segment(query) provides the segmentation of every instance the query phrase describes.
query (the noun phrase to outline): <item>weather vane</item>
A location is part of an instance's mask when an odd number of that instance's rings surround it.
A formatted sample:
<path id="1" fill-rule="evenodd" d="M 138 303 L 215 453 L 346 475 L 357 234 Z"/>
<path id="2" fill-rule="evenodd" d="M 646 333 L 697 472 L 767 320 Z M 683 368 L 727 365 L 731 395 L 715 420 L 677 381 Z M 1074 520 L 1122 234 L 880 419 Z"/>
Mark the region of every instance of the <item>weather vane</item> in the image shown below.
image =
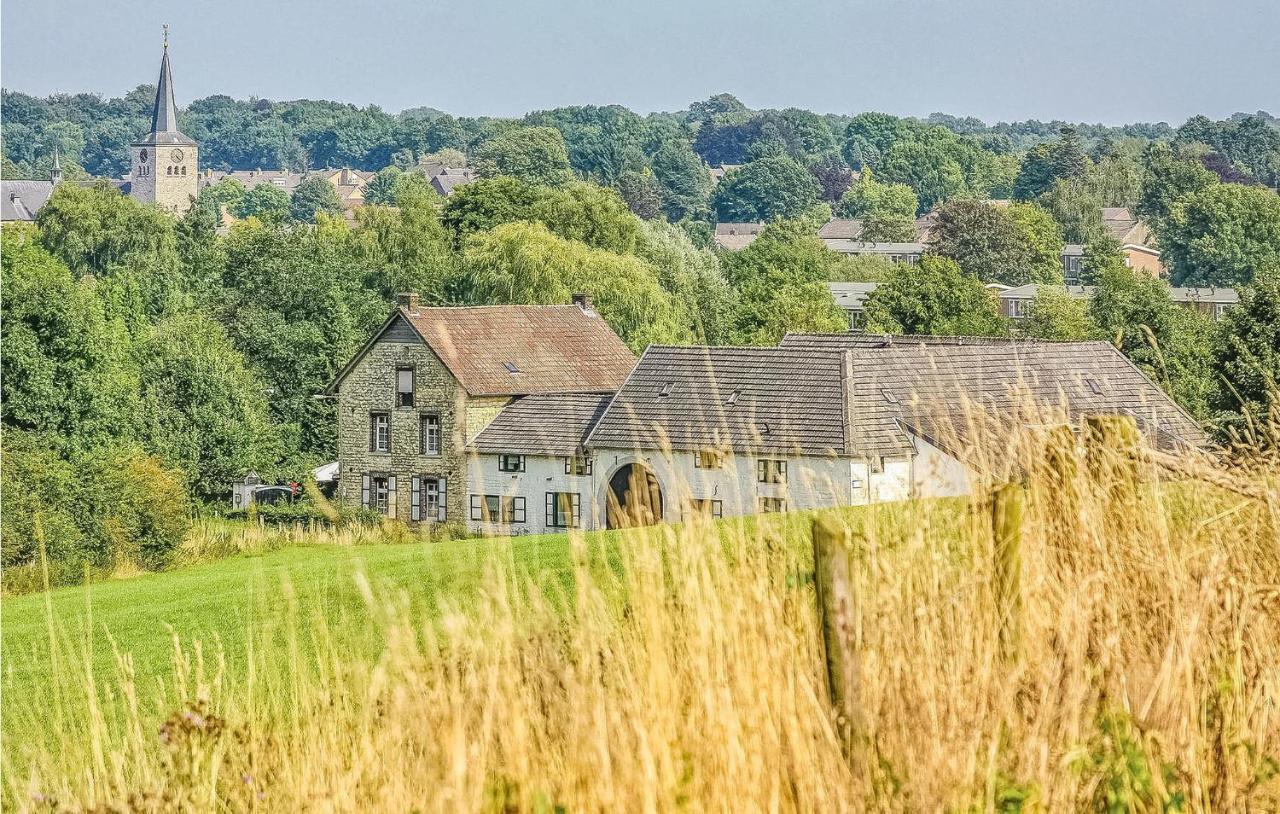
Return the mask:
<path id="1" fill-rule="evenodd" d="M 164 48 L 167 50 L 169 42 L 169 24 L 163 24 L 163 40 Z"/>

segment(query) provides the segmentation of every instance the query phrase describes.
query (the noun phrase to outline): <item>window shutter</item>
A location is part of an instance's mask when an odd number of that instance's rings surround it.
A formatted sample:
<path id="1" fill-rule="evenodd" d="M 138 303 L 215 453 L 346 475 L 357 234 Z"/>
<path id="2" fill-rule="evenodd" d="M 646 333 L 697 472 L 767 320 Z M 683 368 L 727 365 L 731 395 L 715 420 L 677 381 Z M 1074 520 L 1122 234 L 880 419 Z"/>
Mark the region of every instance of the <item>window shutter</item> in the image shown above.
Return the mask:
<path id="1" fill-rule="evenodd" d="M 421 484 L 421 477 L 414 475 L 411 480 L 411 519 L 416 522 L 421 520 L 420 492 Z"/>
<path id="2" fill-rule="evenodd" d="M 388 507 L 387 516 L 394 519 L 397 515 L 396 482 L 396 477 L 393 475 L 388 477 Z"/>
<path id="3" fill-rule="evenodd" d="M 362 508 L 369 508 L 370 498 L 370 478 L 368 474 L 364 474 L 362 480 Z"/>
<path id="4" fill-rule="evenodd" d="M 446 492 L 447 480 L 444 476 L 438 479 L 438 520 L 442 522 L 446 521 L 447 517 L 447 494 Z"/>

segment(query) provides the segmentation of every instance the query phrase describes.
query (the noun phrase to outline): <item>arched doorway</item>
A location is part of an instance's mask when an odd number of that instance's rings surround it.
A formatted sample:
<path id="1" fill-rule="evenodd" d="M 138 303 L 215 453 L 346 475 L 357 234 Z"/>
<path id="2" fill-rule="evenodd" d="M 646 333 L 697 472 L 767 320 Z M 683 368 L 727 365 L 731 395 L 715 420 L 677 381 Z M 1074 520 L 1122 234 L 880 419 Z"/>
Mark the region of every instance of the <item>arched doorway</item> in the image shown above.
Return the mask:
<path id="1" fill-rule="evenodd" d="M 658 480 L 652 470 L 640 463 L 628 463 L 616 470 L 609 481 L 606 512 L 606 524 L 609 529 L 654 525 L 663 519 L 663 498 Z"/>

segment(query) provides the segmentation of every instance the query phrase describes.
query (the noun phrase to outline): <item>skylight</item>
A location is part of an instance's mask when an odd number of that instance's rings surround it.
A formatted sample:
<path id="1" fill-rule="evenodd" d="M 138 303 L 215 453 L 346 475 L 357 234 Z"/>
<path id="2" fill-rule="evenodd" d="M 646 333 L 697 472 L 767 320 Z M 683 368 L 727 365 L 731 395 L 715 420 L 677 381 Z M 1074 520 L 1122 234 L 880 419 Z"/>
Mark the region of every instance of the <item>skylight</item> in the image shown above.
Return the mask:
<path id="1" fill-rule="evenodd" d="M 670 396 L 674 386 L 674 382 L 666 382 L 661 389 L 659 393 L 659 398 L 665 398 Z"/>
<path id="2" fill-rule="evenodd" d="M 741 389 L 736 389 L 727 397 L 727 405 L 735 405 L 742 393 Z"/>
<path id="3" fill-rule="evenodd" d="M 880 392 L 885 401 L 887 402 L 896 404 L 898 401 L 897 397 L 887 389 L 882 388 Z"/>
<path id="4" fill-rule="evenodd" d="M 1103 395 L 1103 391 L 1099 382 L 1095 379 L 1087 376 L 1085 380 L 1090 390 L 1096 395 Z"/>
<path id="5" fill-rule="evenodd" d="M 518 374 L 522 372 L 519 369 L 514 363 L 508 361 L 503 363 L 504 367 L 508 373 L 513 374 Z"/>

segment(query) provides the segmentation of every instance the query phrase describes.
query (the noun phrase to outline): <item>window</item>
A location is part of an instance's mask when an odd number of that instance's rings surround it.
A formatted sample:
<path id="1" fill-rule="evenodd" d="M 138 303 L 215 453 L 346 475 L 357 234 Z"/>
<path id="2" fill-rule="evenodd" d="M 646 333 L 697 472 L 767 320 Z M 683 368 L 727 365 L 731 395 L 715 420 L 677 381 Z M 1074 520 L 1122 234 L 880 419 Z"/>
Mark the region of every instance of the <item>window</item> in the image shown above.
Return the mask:
<path id="1" fill-rule="evenodd" d="M 1087 376 L 1085 380 L 1091 392 L 1096 395 L 1103 395 L 1103 391 L 1099 382 L 1095 379 Z"/>
<path id="2" fill-rule="evenodd" d="M 735 389 L 730 394 L 726 400 L 726 405 L 731 406 L 736 405 L 742 393 L 742 389 Z"/>
<path id="3" fill-rule="evenodd" d="M 709 499 L 691 498 L 688 502 L 689 510 L 691 514 L 715 518 L 722 518 L 723 514 L 723 504 L 721 500 L 717 499 Z"/>
<path id="4" fill-rule="evenodd" d="M 586 456 L 581 455 L 577 456 L 569 456 L 565 457 L 565 473 L 572 475 L 588 475 L 592 474 L 592 463 L 590 458 Z"/>
<path id="5" fill-rule="evenodd" d="M 776 484 L 784 484 L 787 480 L 787 466 L 785 461 L 772 459 L 759 459 L 758 464 L 758 479 L 759 483 Z"/>
<path id="6" fill-rule="evenodd" d="M 695 455 L 694 462 L 696 468 L 713 469 L 719 469 L 723 467 L 724 459 L 723 451 L 716 449 L 701 449 Z"/>
<path id="7" fill-rule="evenodd" d="M 1026 317 L 1026 308 L 1029 303 L 1027 300 L 1019 299 L 1010 299 L 1010 317 L 1018 319 Z"/>
<path id="8" fill-rule="evenodd" d="M 414 383 L 415 375 L 413 367 L 403 367 L 396 370 L 396 398 L 395 403 L 396 407 L 412 407 L 414 403 Z"/>
<path id="9" fill-rule="evenodd" d="M 370 451 L 386 453 L 390 452 L 390 415 L 386 413 L 370 413 Z"/>
<path id="10" fill-rule="evenodd" d="M 513 375 L 518 374 L 522 372 L 513 362 L 508 361 L 503 363 L 504 367 L 508 373 Z"/>
<path id="11" fill-rule="evenodd" d="M 499 471 L 504 472 L 521 472 L 525 471 L 525 459 L 523 455 L 509 454 L 500 454 L 498 464 Z"/>
<path id="12" fill-rule="evenodd" d="M 382 514 L 388 514 L 390 499 L 390 489 L 389 478 L 385 476 L 372 476 L 370 480 L 370 485 L 365 506 Z"/>
<path id="13" fill-rule="evenodd" d="M 874 456 L 869 461 L 869 472 L 877 474 L 883 473 L 884 469 L 884 456 Z"/>
<path id="14" fill-rule="evenodd" d="M 770 497 L 761 497 L 759 500 L 759 509 L 760 513 L 777 513 L 786 511 L 786 502 L 784 498 Z"/>
<path id="15" fill-rule="evenodd" d="M 1077 255 L 1068 255 L 1063 257 L 1064 271 L 1064 281 L 1066 285 L 1078 285 L 1080 281 L 1081 263 L 1081 256 Z"/>
<path id="16" fill-rule="evenodd" d="M 421 414 L 420 419 L 420 450 L 422 455 L 439 455 L 441 451 L 441 426 L 439 414 Z"/>
<path id="17" fill-rule="evenodd" d="M 674 387 L 674 382 L 666 382 L 660 390 L 658 394 L 660 398 L 666 398 L 670 396 Z"/>
<path id="18" fill-rule="evenodd" d="M 411 516 L 413 521 L 446 521 L 446 478 L 431 475 L 413 477 L 411 500 Z"/>
<path id="19" fill-rule="evenodd" d="M 524 497 L 516 496 L 482 495 L 474 494 L 471 497 L 471 519 L 491 523 L 526 523 L 526 506 Z"/>
<path id="20" fill-rule="evenodd" d="M 580 497 L 578 493 L 560 492 L 547 492 L 546 497 L 547 526 L 558 528 L 578 528 L 580 524 Z"/>

